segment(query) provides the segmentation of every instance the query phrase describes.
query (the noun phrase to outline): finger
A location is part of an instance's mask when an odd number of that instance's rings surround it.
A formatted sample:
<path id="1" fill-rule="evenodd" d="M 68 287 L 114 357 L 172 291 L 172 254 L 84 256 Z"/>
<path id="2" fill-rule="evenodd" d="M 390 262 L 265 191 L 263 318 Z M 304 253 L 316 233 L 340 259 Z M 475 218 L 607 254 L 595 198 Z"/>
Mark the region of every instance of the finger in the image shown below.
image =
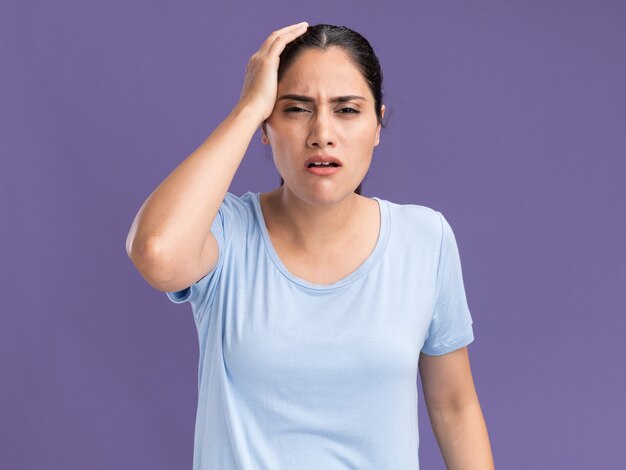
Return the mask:
<path id="1" fill-rule="evenodd" d="M 277 38 L 285 34 L 295 31 L 301 30 L 306 30 L 305 26 L 308 26 L 308 23 L 302 22 L 297 24 L 291 25 L 272 32 L 264 42 L 258 52 L 266 53 L 271 47 Z"/>
<path id="2" fill-rule="evenodd" d="M 303 26 L 286 32 L 276 37 L 274 41 L 270 46 L 268 52 L 270 54 L 280 55 L 284 49 L 287 44 L 295 39 L 307 31 L 307 25 L 303 25 Z"/>
<path id="3" fill-rule="evenodd" d="M 296 35 L 305 31 L 308 26 L 308 22 L 302 22 L 292 25 L 288 26 L 272 32 L 264 42 L 259 50 L 259 52 L 263 53 L 268 52 L 271 47 L 277 39 L 285 35 L 290 35 L 295 34 L 291 40 L 296 37 Z"/>

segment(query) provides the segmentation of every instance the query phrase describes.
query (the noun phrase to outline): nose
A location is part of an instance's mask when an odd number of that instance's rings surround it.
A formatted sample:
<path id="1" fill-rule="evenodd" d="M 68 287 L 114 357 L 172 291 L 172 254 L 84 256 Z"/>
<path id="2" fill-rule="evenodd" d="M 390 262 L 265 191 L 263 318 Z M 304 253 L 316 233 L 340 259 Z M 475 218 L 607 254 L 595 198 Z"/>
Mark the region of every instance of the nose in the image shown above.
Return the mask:
<path id="1" fill-rule="evenodd" d="M 316 146 L 322 148 L 328 146 L 334 146 L 336 142 L 336 136 L 335 136 L 331 118 L 327 112 L 317 111 L 312 118 L 310 131 L 307 140 L 307 146 L 311 147 Z"/>

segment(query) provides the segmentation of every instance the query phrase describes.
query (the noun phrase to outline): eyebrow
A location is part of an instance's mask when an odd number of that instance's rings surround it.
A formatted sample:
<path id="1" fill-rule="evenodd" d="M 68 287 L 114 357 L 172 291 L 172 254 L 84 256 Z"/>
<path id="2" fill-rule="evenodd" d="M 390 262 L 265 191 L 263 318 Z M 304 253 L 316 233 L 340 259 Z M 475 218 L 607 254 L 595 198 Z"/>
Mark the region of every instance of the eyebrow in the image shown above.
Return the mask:
<path id="1" fill-rule="evenodd" d="M 279 97 L 277 101 L 284 100 L 292 100 L 306 102 L 314 102 L 313 98 L 305 95 L 291 94 L 286 94 Z M 356 95 L 345 95 L 336 97 L 330 99 L 329 102 L 334 103 L 338 103 L 350 101 L 359 99 L 366 100 L 366 98 L 362 96 Z"/>

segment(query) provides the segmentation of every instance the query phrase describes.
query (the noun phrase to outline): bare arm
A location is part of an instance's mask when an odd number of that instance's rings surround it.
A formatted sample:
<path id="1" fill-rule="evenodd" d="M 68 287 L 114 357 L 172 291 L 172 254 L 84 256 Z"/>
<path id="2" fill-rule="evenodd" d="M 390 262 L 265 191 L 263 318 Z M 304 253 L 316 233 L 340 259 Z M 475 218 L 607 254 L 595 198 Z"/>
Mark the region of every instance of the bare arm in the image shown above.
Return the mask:
<path id="1" fill-rule="evenodd" d="M 275 104 L 277 92 L 277 73 L 280 55 L 286 44 L 306 31 L 306 25 L 291 25 L 273 32 L 251 58 L 247 66 L 243 89 L 238 103 L 232 111 L 204 142 L 162 181 L 140 208 L 132 224 L 126 240 L 127 253 L 143 277 L 154 287 L 163 291 L 177 291 L 189 286 L 213 269 L 218 259 L 218 247 L 215 239 L 210 232 L 211 225 L 257 128 L 271 113 Z"/>
<path id="2" fill-rule="evenodd" d="M 189 156 L 158 186 L 141 207 L 130 229 L 126 243 L 127 252 L 134 264 L 147 281 L 157 289 L 175 291 L 190 285 L 202 276 L 193 267 L 197 266 L 209 234 L 209 230 L 255 131 L 260 123 L 256 113 L 236 107 L 203 143 Z M 211 266 L 217 262 L 216 243 L 209 241 L 213 246 Z M 205 269 L 213 268 L 209 265 Z"/>
<path id="3" fill-rule="evenodd" d="M 475 388 L 471 372 L 467 347 L 439 356 L 420 355 L 419 366 L 425 400 L 433 430 L 448 470 L 493 470 L 494 465 L 488 433 Z"/>

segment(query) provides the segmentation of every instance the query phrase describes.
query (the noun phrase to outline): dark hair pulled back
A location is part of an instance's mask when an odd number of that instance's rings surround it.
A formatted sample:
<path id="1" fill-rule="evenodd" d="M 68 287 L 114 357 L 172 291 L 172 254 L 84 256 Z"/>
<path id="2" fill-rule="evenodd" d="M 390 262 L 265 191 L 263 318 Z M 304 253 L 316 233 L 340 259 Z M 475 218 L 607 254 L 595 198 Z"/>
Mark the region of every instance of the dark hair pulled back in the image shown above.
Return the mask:
<path id="1" fill-rule="evenodd" d="M 338 26 L 326 24 L 319 24 L 308 27 L 306 32 L 287 44 L 280 56 L 280 62 L 278 72 L 279 83 L 285 72 L 293 63 L 300 53 L 309 48 L 316 48 L 323 51 L 331 47 L 339 47 L 352 59 L 364 78 L 374 98 L 374 105 L 378 123 L 384 128 L 386 127 L 382 120 L 381 110 L 383 95 L 382 88 L 383 74 L 379 61 L 367 39 L 357 32 L 344 26 Z M 361 194 L 362 183 L 355 190 L 356 194 Z M 281 178 L 280 185 L 284 184 L 285 179 Z"/>

